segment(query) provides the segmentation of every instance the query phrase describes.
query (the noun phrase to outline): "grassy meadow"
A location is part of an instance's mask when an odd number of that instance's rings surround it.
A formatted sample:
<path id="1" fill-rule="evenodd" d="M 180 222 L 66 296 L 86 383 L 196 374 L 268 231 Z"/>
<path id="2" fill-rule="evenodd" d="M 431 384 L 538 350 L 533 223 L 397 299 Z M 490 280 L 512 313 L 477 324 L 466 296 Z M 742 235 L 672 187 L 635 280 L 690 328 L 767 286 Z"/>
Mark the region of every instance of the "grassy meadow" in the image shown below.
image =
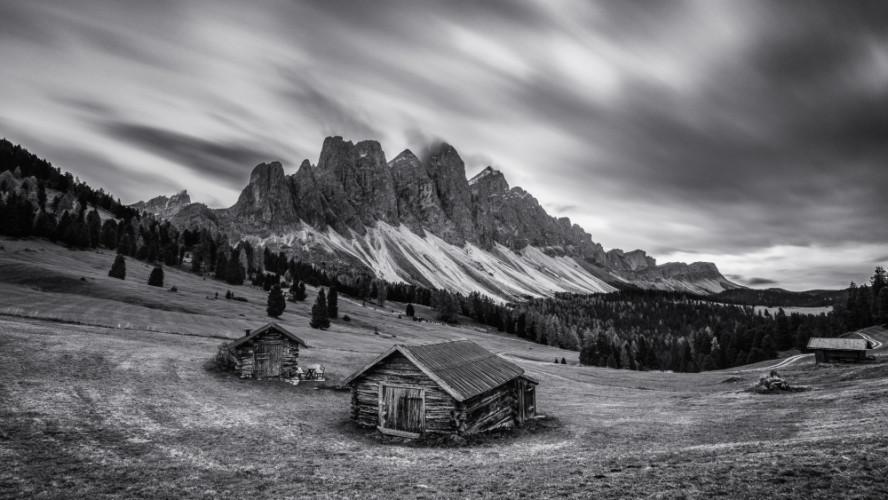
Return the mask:
<path id="1" fill-rule="evenodd" d="M 245 286 L 233 287 L 167 266 L 164 289 L 146 286 L 150 266 L 128 258 L 125 282 L 107 277 L 114 253 L 70 250 L 43 241 L 0 239 L 0 498 L 714 498 L 888 498 L 888 362 L 880 349 L 876 364 L 818 367 L 807 358 L 780 370 L 792 384 L 807 387 L 807 391 L 763 396 L 747 391 L 774 361 L 740 369 L 694 374 L 625 371 L 578 366 L 577 353 L 529 343 L 468 322 L 453 326 L 398 319 L 405 304 L 390 303 L 381 308 L 340 296 L 340 312 L 353 321 L 336 320 L 327 332 L 308 328 L 308 313 L 317 290 L 302 304 L 289 303 L 279 322 L 310 344 L 300 354 L 300 362 L 325 364 L 329 381 L 324 384 L 245 381 L 213 369 L 210 362 L 218 345 L 268 321 L 264 291 Z M 540 381 L 538 403 L 543 419 L 515 433 L 490 436 L 461 445 L 411 443 L 357 428 L 349 421 L 349 392 L 335 390 L 336 383 L 394 343 L 424 342 L 467 337 L 515 362 Z M 222 299 L 228 289 L 249 300 L 245 303 Z M 874 338 L 888 341 L 888 331 L 869 331 Z M 430 318 L 431 312 L 420 306 L 417 313 Z M 567 365 L 552 363 L 565 356 Z"/>

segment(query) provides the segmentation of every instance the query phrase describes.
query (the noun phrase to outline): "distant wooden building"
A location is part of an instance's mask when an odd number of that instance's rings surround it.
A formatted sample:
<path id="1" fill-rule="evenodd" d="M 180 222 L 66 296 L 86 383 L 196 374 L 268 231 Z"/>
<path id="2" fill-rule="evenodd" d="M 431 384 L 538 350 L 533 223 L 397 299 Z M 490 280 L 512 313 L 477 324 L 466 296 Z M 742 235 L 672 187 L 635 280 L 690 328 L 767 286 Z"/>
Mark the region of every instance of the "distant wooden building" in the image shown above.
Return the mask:
<path id="1" fill-rule="evenodd" d="M 536 391 L 537 381 L 524 374 L 523 369 L 468 340 L 457 340 L 427 345 L 395 345 L 346 379 L 342 384 L 351 387 L 351 418 L 362 426 L 378 428 L 384 434 L 415 438 L 427 433 L 466 435 L 519 425 L 536 414 Z"/>
<path id="2" fill-rule="evenodd" d="M 269 323 L 253 331 L 246 329 L 246 334 L 238 339 L 220 346 L 217 356 L 217 363 L 222 367 L 233 370 L 243 378 L 255 378 L 260 379 L 277 377 L 287 379 L 297 377 L 298 360 L 300 347 L 308 347 L 305 342 L 276 323 Z"/>
<path id="3" fill-rule="evenodd" d="M 871 347 L 866 339 L 848 338 L 811 338 L 807 346 L 807 350 L 814 352 L 816 363 L 830 363 L 859 362 L 866 359 L 866 351 Z"/>

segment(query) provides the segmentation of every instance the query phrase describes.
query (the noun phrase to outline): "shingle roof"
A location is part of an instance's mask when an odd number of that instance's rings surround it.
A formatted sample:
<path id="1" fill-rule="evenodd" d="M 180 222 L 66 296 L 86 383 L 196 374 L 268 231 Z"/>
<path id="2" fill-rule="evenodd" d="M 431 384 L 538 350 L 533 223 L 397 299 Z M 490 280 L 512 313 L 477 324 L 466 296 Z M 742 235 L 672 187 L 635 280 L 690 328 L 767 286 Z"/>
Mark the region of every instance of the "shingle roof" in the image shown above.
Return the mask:
<path id="1" fill-rule="evenodd" d="M 308 347 L 306 343 L 301 339 L 279 325 L 276 323 L 272 322 L 250 332 L 249 334 L 231 342 L 230 347 L 235 348 L 252 339 L 272 328 L 278 331 L 303 347 Z"/>
<path id="2" fill-rule="evenodd" d="M 869 348 L 869 344 L 867 340 L 854 338 L 811 338 L 807 346 L 808 349 L 846 350 L 861 350 L 865 351 Z"/>
<path id="3" fill-rule="evenodd" d="M 463 401 L 498 387 L 524 374 L 524 370 L 520 367 L 468 340 L 462 339 L 448 342 L 420 345 L 395 345 L 370 363 L 344 380 L 343 385 L 347 385 L 365 372 L 396 351 L 402 354 L 458 401 Z"/>

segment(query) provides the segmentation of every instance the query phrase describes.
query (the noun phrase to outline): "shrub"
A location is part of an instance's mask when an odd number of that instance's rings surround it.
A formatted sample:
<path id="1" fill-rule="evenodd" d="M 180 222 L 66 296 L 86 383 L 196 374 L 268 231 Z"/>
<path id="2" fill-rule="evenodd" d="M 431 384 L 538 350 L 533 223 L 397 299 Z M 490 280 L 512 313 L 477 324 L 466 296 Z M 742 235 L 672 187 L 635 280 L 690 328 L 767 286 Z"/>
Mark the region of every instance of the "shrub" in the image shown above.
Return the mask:
<path id="1" fill-rule="evenodd" d="M 348 315 L 344 315 L 342 319 L 346 322 L 350 322 L 351 320 L 351 319 Z"/>
<path id="2" fill-rule="evenodd" d="M 289 299 L 292 302 L 299 302 L 303 301 L 307 298 L 306 287 L 305 283 L 300 281 L 298 284 L 295 284 L 290 288 Z"/>

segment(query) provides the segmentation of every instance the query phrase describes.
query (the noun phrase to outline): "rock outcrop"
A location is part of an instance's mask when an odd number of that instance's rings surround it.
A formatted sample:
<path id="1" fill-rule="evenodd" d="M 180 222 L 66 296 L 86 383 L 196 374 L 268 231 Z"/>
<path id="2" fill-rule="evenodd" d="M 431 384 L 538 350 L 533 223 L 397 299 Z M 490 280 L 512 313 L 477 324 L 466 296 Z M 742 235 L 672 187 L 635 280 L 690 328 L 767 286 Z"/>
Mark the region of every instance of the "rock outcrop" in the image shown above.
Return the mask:
<path id="1" fill-rule="evenodd" d="M 712 263 L 671 263 L 660 266 L 642 250 L 627 252 L 617 249 L 607 252 L 586 232 L 567 218 L 552 218 L 532 195 L 519 187 L 510 187 L 503 174 L 489 166 L 467 181 L 464 162 L 452 145 L 442 144 L 423 161 L 407 149 L 388 162 L 379 142 L 368 140 L 354 143 L 332 136 L 325 140 L 316 166 L 305 159 L 295 173 L 287 176 L 279 162 L 256 165 L 236 204 L 228 209 L 214 210 L 179 206 L 187 196 L 184 192 L 172 198 L 158 197 L 142 206 L 163 207 L 165 217 L 180 215 L 179 222 L 200 226 L 200 220 L 235 237 L 267 238 L 276 233 L 280 237 L 298 232 L 315 234 L 314 242 L 325 241 L 323 253 L 345 252 L 344 241 L 353 240 L 347 244 L 352 257 L 372 268 L 382 261 L 383 253 L 405 269 L 396 272 L 398 279 L 423 283 L 433 283 L 426 269 L 423 276 L 414 276 L 423 263 L 407 257 L 412 251 L 404 246 L 412 237 L 386 229 L 403 227 L 422 238 L 432 234 L 444 243 L 471 253 L 469 246 L 490 254 L 492 259 L 509 260 L 508 252 L 521 254 L 531 250 L 554 259 L 572 259 L 573 265 L 566 268 L 558 261 L 564 277 L 575 271 L 580 282 L 588 276 L 591 290 L 602 290 L 601 280 L 615 284 L 628 282 L 651 288 L 707 290 L 736 287 L 721 275 Z M 483 281 L 496 282 L 496 276 L 463 269 Z M 321 237 L 332 229 L 340 239 Z M 311 240 L 300 246 L 310 252 Z M 422 258 L 426 263 L 433 257 L 428 253 Z M 458 266 L 484 266 L 478 263 Z M 485 285 L 489 291 L 496 285 Z M 584 289 L 579 285 L 569 289 Z"/>
<path id="2" fill-rule="evenodd" d="M 186 189 L 169 197 L 165 196 L 158 196 L 147 201 L 140 201 L 130 206 L 142 212 L 146 212 L 162 218 L 170 218 L 174 216 L 187 206 L 191 204 L 191 200 Z"/>

